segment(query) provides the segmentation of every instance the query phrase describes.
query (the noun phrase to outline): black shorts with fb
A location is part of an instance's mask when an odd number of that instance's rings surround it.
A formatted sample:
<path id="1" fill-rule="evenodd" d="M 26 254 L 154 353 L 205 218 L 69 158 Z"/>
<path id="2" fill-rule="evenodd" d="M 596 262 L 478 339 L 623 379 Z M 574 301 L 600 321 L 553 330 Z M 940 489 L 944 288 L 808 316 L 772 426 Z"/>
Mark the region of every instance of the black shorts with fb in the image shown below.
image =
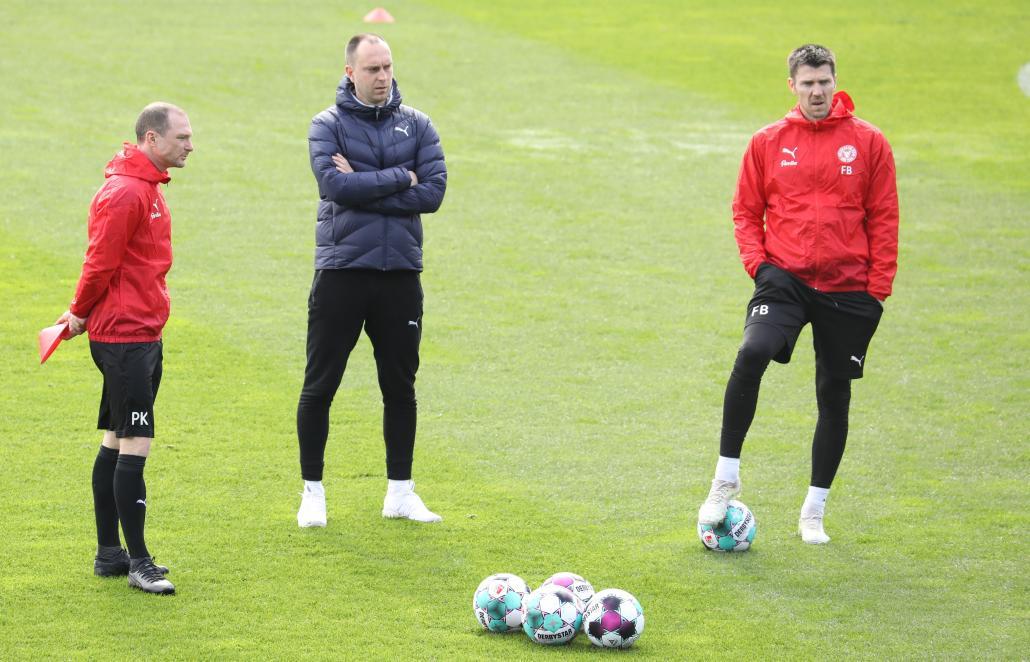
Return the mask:
<path id="1" fill-rule="evenodd" d="M 163 354 L 161 341 L 138 343 L 106 343 L 90 341 L 91 354 L 96 365 L 103 375 L 103 385 L 98 418 L 98 429 L 114 431 L 118 438 L 131 437 L 154 438 L 154 405 L 161 379 Z"/>
<path id="2" fill-rule="evenodd" d="M 745 328 L 753 324 L 768 324 L 780 329 L 786 340 L 785 346 L 773 359 L 779 363 L 788 363 L 801 330 L 807 322 L 812 324 L 816 361 L 835 377 L 857 379 L 862 377 L 868 347 L 883 312 L 882 304 L 865 291 L 823 292 L 812 288 L 789 272 L 769 263 L 763 263 L 756 272 L 754 293 L 748 305 Z"/>

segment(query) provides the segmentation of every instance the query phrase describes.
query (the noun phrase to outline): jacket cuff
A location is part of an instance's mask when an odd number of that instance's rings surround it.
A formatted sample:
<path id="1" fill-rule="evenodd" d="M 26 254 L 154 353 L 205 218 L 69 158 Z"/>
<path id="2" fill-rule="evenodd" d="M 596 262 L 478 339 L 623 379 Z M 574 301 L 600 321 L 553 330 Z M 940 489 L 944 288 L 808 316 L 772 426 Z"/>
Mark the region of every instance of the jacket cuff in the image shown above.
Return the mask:
<path id="1" fill-rule="evenodd" d="M 410 176 L 407 169 L 401 166 L 396 167 L 402 172 L 401 177 L 404 185 L 400 191 L 404 191 L 413 187 L 411 181 Z"/>

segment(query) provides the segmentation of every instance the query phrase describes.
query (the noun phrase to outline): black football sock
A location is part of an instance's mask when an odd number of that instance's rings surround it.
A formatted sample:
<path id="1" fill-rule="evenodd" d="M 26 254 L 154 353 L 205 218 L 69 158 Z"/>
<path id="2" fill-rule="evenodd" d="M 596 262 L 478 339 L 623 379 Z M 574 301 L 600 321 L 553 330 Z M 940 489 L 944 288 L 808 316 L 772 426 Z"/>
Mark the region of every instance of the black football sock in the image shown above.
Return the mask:
<path id="1" fill-rule="evenodd" d="M 101 446 L 95 460 L 92 475 L 92 486 L 98 545 L 99 548 L 111 547 L 122 548 L 119 536 L 119 525 L 118 512 L 114 494 L 114 477 L 119 454 L 118 450 Z"/>
<path id="2" fill-rule="evenodd" d="M 146 488 L 143 476 L 146 457 L 123 454 L 119 454 L 114 481 L 114 492 L 117 508 L 130 558 L 137 559 L 150 556 L 144 541 L 144 528 L 146 512 Z"/>

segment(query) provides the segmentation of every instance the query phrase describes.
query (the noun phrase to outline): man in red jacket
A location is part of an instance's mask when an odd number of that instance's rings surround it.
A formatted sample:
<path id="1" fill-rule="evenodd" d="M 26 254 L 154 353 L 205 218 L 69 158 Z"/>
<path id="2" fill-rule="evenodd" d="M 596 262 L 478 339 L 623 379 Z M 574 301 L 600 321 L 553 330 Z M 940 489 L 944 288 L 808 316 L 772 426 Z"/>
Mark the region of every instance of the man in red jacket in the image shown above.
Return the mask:
<path id="1" fill-rule="evenodd" d="M 68 310 L 56 321 L 68 323 L 68 336 L 89 332 L 91 356 L 104 378 L 97 427 L 105 432 L 93 469 L 92 481 L 98 545 L 93 572 L 99 576 L 128 576 L 129 585 L 149 593 L 170 594 L 175 592 L 165 567 L 155 565 L 143 539 L 147 492 L 142 474 L 154 434 L 154 404 L 162 373 L 162 331 L 170 310 L 165 277 L 172 264 L 171 219 L 159 184 L 170 182 L 169 167 L 182 167 L 193 148 L 191 126 L 183 109 L 159 101 L 145 107 L 136 122 L 137 145 L 126 143 L 105 168 L 106 181 L 91 201 L 88 224 L 88 247 L 75 295 Z M 129 553 L 121 548 L 118 527 L 120 521 Z"/>
<path id="2" fill-rule="evenodd" d="M 836 92 L 835 56 L 826 47 L 810 44 L 798 48 L 788 57 L 789 87 L 799 103 L 785 118 L 758 131 L 752 138 L 743 159 L 733 204 L 735 235 L 744 267 L 755 282 L 755 290 L 746 312 L 744 336 L 725 393 L 719 457 L 711 490 L 698 515 L 700 525 L 716 525 L 725 518 L 727 501 L 740 494 L 739 462 L 743 441 L 754 417 L 761 378 L 771 360 L 788 363 L 802 327 L 811 322 L 816 359 L 816 392 L 818 419 L 813 439 L 811 484 L 800 514 L 799 531 L 805 543 L 822 544 L 830 541 L 823 528 L 824 504 L 844 451 L 847 434 L 851 379 L 861 379 L 868 346 L 882 314 L 882 303 L 890 293 L 897 266 L 898 204 L 892 151 L 879 129 L 853 115 L 854 104 L 845 92 Z"/>

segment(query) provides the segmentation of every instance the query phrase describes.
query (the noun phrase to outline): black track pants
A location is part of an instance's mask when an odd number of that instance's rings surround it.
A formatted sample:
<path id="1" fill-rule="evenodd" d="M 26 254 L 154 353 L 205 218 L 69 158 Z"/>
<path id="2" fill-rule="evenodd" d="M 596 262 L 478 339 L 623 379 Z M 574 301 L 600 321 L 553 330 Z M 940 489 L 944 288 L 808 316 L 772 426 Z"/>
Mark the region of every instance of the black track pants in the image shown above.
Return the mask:
<path id="1" fill-rule="evenodd" d="M 415 377 L 419 364 L 419 346 L 422 330 L 423 295 L 418 271 L 379 271 L 343 269 L 316 271 L 310 294 L 305 378 L 298 405 L 297 422 L 302 476 L 304 480 L 322 480 L 324 453 L 328 435 L 330 406 L 342 379 L 349 356 L 364 328 L 373 346 L 384 407 L 383 425 L 388 479 L 410 480 L 416 425 Z"/>
<path id="2" fill-rule="evenodd" d="M 785 337 L 779 329 L 769 324 L 754 324 L 747 327 L 727 385 L 724 400 L 722 431 L 720 441 L 720 456 L 739 458 L 745 438 L 755 415 L 761 379 L 769 363 L 786 344 Z M 818 418 L 812 445 L 812 462 L 811 485 L 826 488 L 831 486 L 844 452 L 848 430 L 848 417 L 851 392 L 850 379 L 833 376 L 827 368 L 817 361 L 816 372 L 816 396 L 818 408 Z"/>
<path id="3" fill-rule="evenodd" d="M 774 326 L 763 324 L 755 324 L 746 328 L 743 341 L 740 347 L 725 391 L 722 426 L 720 441 L 720 456 L 739 459 L 745 437 L 752 423 L 756 409 L 761 379 L 770 361 L 787 344 L 784 335 Z"/>

